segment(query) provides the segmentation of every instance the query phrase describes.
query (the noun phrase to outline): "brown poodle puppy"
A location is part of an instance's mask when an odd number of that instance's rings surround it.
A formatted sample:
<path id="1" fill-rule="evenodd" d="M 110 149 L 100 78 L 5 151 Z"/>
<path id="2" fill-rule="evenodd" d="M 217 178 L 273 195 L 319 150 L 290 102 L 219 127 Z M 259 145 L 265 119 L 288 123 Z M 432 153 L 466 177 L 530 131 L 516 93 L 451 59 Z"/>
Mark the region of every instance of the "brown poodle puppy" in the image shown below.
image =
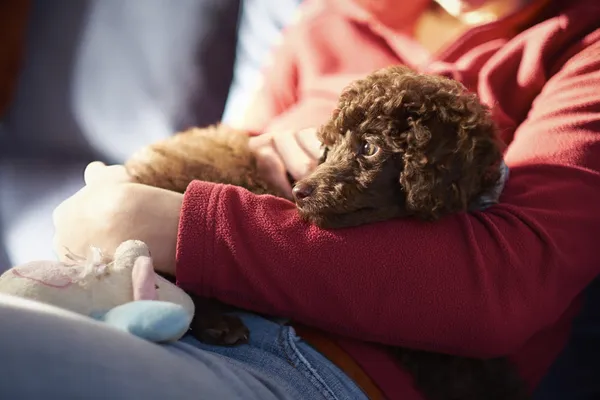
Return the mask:
<path id="1" fill-rule="evenodd" d="M 442 77 L 422 75 L 403 67 L 395 66 L 378 71 L 350 85 L 343 91 L 336 110 L 329 121 L 319 129 L 318 135 L 324 146 L 323 156 L 314 172 L 294 185 L 293 194 L 300 217 L 323 228 L 341 228 L 401 217 L 414 217 L 431 221 L 452 213 L 480 209 L 484 196 L 502 189 L 502 147 L 488 109 L 459 83 Z M 145 149 L 133 157 L 125 166 L 138 182 L 181 192 L 195 179 L 240 185 L 255 193 L 281 195 L 259 177 L 254 156 L 248 151 L 246 134 L 222 126 L 203 129 L 193 129 Z M 508 361 L 504 359 L 481 360 L 394 347 L 394 352 L 403 366 L 413 374 L 416 385 L 429 400 L 519 400 L 528 398 L 524 386 Z M 235 321 L 221 321 L 213 312 L 209 322 L 204 321 L 192 328 L 201 339 L 226 344 L 239 343 L 249 333 Z"/>
<path id="2" fill-rule="evenodd" d="M 435 220 L 447 214 L 476 208 L 480 197 L 494 190 L 501 176 L 502 153 L 495 126 L 486 107 L 481 104 L 475 94 L 468 93 L 460 83 L 446 78 L 419 74 L 398 66 L 378 71 L 346 88 L 339 99 L 338 108 L 332 117 L 317 133 L 325 148 L 323 161 L 310 176 L 297 183 L 294 189 L 295 199 L 301 216 L 311 222 L 323 227 L 339 227 L 364 224 L 392 218 L 413 216 L 427 220 Z"/>
<path id="3" fill-rule="evenodd" d="M 191 181 L 196 180 L 230 184 L 243 187 L 257 194 L 270 194 L 279 195 L 276 189 L 261 178 L 257 170 L 255 156 L 248 150 L 248 136 L 243 132 L 232 129 L 225 125 L 218 125 L 205 128 L 193 128 L 162 141 L 142 149 L 133 155 L 125 164 L 128 172 L 137 182 L 165 189 L 183 193 Z"/>

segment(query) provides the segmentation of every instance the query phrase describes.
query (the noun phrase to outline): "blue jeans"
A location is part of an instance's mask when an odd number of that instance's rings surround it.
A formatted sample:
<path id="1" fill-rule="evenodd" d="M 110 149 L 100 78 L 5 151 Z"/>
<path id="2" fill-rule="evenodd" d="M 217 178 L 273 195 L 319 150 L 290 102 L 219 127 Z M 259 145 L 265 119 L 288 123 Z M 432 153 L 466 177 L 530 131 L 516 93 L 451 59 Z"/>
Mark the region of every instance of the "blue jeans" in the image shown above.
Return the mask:
<path id="1" fill-rule="evenodd" d="M 204 345 L 191 337 L 185 337 L 175 344 L 159 345 L 142 340 L 87 318 L 51 307 L 17 298 L 0 295 L 0 352 L 2 359 L 0 366 L 0 399 L 109 399 L 113 400 L 160 399 L 241 399 L 245 400 L 292 399 L 367 399 L 358 387 L 338 368 L 295 334 L 294 329 L 251 314 L 240 314 L 251 331 L 250 344 L 229 348 Z"/>

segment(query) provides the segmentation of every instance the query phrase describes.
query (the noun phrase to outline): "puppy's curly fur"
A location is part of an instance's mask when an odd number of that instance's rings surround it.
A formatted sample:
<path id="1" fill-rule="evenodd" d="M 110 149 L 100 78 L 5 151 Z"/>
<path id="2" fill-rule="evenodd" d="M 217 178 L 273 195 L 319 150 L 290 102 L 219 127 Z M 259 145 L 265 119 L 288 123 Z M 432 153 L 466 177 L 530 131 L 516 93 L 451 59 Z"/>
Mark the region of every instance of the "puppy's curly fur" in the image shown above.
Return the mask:
<path id="1" fill-rule="evenodd" d="M 349 85 L 341 94 L 337 108 L 328 122 L 319 129 L 318 135 L 324 146 L 324 154 L 315 171 L 294 186 L 294 196 L 299 213 L 302 218 L 323 228 L 339 228 L 364 224 L 399 217 L 414 217 L 426 220 L 435 220 L 452 213 L 470 210 L 476 206 L 478 198 L 493 189 L 500 178 L 502 147 L 488 109 L 459 83 L 442 77 L 422 75 L 399 65 L 378 71 Z M 279 194 L 260 178 L 254 157 L 248 149 L 246 135 L 221 125 L 203 129 L 194 129 L 152 146 L 135 155 L 125 166 L 139 182 L 182 192 L 191 180 L 196 179 L 239 185 L 259 194 Z M 460 357 L 395 347 L 394 352 L 403 366 L 413 374 L 416 385 L 429 400 L 520 400 L 529 398 L 524 386 L 508 361 L 502 358 L 486 360 Z"/>
<path id="2" fill-rule="evenodd" d="M 397 217 L 413 216 L 427 220 L 434 220 L 451 213 L 468 210 L 482 194 L 490 191 L 498 182 L 502 157 L 501 145 L 488 109 L 480 103 L 476 95 L 468 92 L 460 83 L 443 77 L 418 74 L 404 67 L 395 66 L 378 71 L 346 88 L 340 97 L 338 107 L 331 119 L 318 131 L 319 137 L 326 147 L 326 158 L 309 177 L 299 182 L 300 187 L 308 184 L 311 195 L 298 202 L 300 214 L 306 219 L 321 226 L 332 227 L 356 225 Z"/>
<path id="3" fill-rule="evenodd" d="M 129 174 L 137 182 L 165 189 L 183 193 L 191 181 L 200 180 L 218 183 L 230 184 L 243 187 L 257 194 L 270 194 L 279 195 L 278 191 L 263 179 L 258 172 L 254 155 L 248 149 L 248 135 L 225 125 L 217 125 L 204 128 L 193 128 L 162 141 L 156 143 L 144 148 L 132 155 L 125 165 Z"/>

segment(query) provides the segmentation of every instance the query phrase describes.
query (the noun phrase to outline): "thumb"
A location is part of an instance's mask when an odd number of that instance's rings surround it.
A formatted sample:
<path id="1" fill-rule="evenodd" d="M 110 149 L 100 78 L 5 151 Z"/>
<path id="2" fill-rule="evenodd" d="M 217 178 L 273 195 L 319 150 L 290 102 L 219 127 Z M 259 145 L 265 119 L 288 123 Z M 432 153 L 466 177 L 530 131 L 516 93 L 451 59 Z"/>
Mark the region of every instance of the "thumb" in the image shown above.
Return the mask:
<path id="1" fill-rule="evenodd" d="M 98 183 L 126 183 L 131 182 L 131 179 L 123 165 L 115 165 L 107 166 L 103 163 L 99 161 L 96 161 L 89 164 L 86 168 L 84 174 L 84 180 L 87 185 Z"/>
<path id="2" fill-rule="evenodd" d="M 282 195 L 290 199 L 292 198 L 291 193 L 292 189 L 287 177 L 285 166 L 281 159 L 272 146 L 265 146 L 257 149 L 255 152 L 257 168 L 260 176 L 268 182 L 275 186 L 280 191 Z"/>

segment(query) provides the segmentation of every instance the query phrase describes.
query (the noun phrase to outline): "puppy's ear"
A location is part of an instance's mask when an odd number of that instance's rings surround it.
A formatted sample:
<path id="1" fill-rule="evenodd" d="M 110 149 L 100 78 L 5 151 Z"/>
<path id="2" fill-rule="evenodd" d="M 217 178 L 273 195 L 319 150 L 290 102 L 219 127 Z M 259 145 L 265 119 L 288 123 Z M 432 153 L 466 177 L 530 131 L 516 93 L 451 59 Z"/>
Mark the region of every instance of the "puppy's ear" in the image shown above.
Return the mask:
<path id="1" fill-rule="evenodd" d="M 434 125 L 426 126 L 419 121 L 409 120 L 409 129 L 407 133 L 405 152 L 403 158 L 403 169 L 400 175 L 400 183 L 405 193 L 405 206 L 408 213 L 422 219 L 434 221 L 446 213 L 466 209 L 468 204 L 468 195 L 465 190 L 462 190 L 460 181 L 462 170 L 461 166 L 467 161 L 459 159 L 463 156 L 450 142 L 452 133 L 432 132 L 431 129 L 445 129 L 440 125 Z"/>

